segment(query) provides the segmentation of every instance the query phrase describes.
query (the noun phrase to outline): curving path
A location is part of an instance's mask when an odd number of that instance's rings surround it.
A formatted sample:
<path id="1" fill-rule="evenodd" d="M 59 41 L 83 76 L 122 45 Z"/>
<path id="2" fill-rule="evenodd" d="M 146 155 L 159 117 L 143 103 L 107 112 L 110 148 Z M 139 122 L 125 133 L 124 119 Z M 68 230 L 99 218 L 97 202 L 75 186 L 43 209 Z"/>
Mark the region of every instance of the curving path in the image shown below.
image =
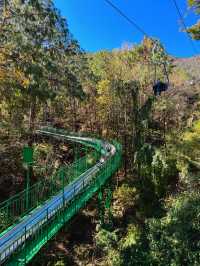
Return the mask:
<path id="1" fill-rule="evenodd" d="M 84 204 L 106 181 L 119 167 L 121 159 L 121 148 L 119 144 L 113 144 L 100 140 L 85 137 L 68 135 L 62 130 L 51 128 L 43 128 L 37 131 L 38 134 L 49 136 L 67 141 L 71 141 L 79 143 L 95 149 L 101 154 L 99 159 L 96 164 L 84 172 L 75 180 L 65 187 L 56 195 L 34 210 L 22 219 L 21 218 L 20 222 L 9 229 L 4 234 L 0 236 L 0 262 L 10 265 L 25 265 L 54 234 L 58 231 L 60 227 L 72 217 Z M 59 217 L 64 220 L 60 226 L 60 221 Z M 31 244 L 35 241 L 35 245 Z"/>

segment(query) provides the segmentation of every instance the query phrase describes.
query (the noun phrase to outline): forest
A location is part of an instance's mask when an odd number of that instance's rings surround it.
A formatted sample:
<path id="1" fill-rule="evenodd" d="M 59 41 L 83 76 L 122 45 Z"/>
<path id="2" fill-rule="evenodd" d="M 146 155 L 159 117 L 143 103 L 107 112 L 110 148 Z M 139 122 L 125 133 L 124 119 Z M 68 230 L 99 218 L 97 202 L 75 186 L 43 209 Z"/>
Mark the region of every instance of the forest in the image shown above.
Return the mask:
<path id="1" fill-rule="evenodd" d="M 123 155 L 121 168 L 109 181 L 113 191 L 111 206 L 112 218 L 112 227 L 101 223 L 98 208 L 98 197 L 94 196 L 83 209 L 50 240 L 31 261 L 28 265 L 81 266 L 89 265 L 104 266 L 171 266 L 200 266 L 200 260 L 200 173 L 200 55 L 189 58 L 176 58 L 167 53 L 164 46 L 158 39 L 145 36 L 140 44 L 124 44 L 121 48 L 90 53 L 83 50 L 69 29 L 66 19 L 62 17 L 52 0 L 10 0 L 0 2 L 0 185 L 0 201 L 3 202 L 25 188 L 25 171 L 22 160 L 22 150 L 25 145 L 33 146 L 36 165 L 32 167 L 31 184 L 47 178 L 63 164 L 68 166 L 75 158 L 72 145 L 37 137 L 35 131 L 44 124 L 101 139 L 118 141 L 122 146 Z M 200 21 L 187 30 L 192 39 L 200 40 Z M 153 86 L 157 80 L 169 85 L 168 89 L 156 95 Z M 200 14 L 200 1 L 189 0 L 188 4 L 196 14 Z M 7 221 L 0 211 L 0 227 L 2 232 Z"/>

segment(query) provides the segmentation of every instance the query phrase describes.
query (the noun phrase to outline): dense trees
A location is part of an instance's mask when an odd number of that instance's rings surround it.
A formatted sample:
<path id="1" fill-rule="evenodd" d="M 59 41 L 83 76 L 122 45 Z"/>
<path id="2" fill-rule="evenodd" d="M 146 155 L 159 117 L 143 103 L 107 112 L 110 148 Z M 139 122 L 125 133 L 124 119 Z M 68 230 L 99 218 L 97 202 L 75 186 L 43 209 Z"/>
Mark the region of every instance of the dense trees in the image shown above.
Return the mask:
<path id="1" fill-rule="evenodd" d="M 75 67 L 77 54 L 81 53 L 79 46 L 72 37 L 67 27 L 66 21 L 61 17 L 51 1 L 13 1 L 7 3 L 1 19 L 1 43 L 0 47 L 1 67 L 1 92 L 9 109 L 14 109 L 12 115 L 20 114 L 16 111 L 23 103 L 23 113 L 20 109 L 21 116 L 25 115 L 29 116 L 29 129 L 33 129 L 37 114 L 41 107 L 45 110 L 48 100 L 53 100 L 60 95 L 76 97 L 82 95 L 81 87 L 75 74 L 73 64 Z M 23 121 L 24 117 L 18 118 L 18 122 Z M 14 116 L 12 121 L 16 120 Z"/>
<path id="2" fill-rule="evenodd" d="M 88 244 L 92 250 L 96 265 L 175 265 L 199 265 L 199 224 L 198 220 L 200 156 L 199 151 L 200 114 L 199 110 L 200 102 L 198 77 L 199 73 L 199 64 L 197 59 L 186 61 L 173 59 L 166 52 L 162 44 L 157 40 L 146 38 L 139 45 L 125 45 L 120 49 L 87 54 L 82 51 L 77 42 L 70 33 L 66 22 L 50 0 L 11 0 L 5 2 L 0 20 L 0 157 L 9 157 L 12 152 L 17 158 L 17 163 L 0 176 L 9 174 L 11 169 L 21 176 L 20 159 L 20 150 L 27 139 L 25 132 L 32 133 L 39 122 L 49 122 L 53 125 L 60 126 L 76 131 L 84 131 L 107 138 L 115 138 L 123 144 L 124 160 L 122 169 L 117 180 L 113 179 L 114 192 L 113 199 L 113 229 L 109 230 L 97 226 L 97 230 L 91 233 L 92 243 Z M 158 79 L 164 82 L 169 82 L 169 90 L 155 98 L 152 89 L 153 85 Z M 51 159 L 54 153 L 53 147 L 37 145 L 35 155 L 42 165 L 41 153 Z M 198 24 L 189 30 L 194 38 L 198 39 Z M 85 260 L 91 261 L 89 250 L 82 258 L 80 265 L 84 265 Z M 190 5 L 199 12 L 199 1 L 190 1 Z M 21 139 L 14 137 L 14 131 L 22 135 Z M 20 145 L 14 153 L 13 148 L 16 141 Z M 57 265 L 65 265 L 60 258 Z M 97 217 L 92 218 L 98 225 Z M 7 161 L 0 168 L 5 168 Z M 76 245 L 75 249 L 80 252 Z"/>
<path id="3" fill-rule="evenodd" d="M 181 194 L 178 198 L 174 198 L 169 204 L 167 215 L 161 219 L 153 219 L 150 223 L 150 232 L 149 236 L 150 244 L 150 251 L 152 256 L 152 260 L 155 261 L 155 265 L 199 265 L 200 261 L 199 254 L 199 238 L 198 236 L 200 231 L 198 218 L 199 209 L 199 201 L 200 199 L 198 193 L 190 192 Z"/>

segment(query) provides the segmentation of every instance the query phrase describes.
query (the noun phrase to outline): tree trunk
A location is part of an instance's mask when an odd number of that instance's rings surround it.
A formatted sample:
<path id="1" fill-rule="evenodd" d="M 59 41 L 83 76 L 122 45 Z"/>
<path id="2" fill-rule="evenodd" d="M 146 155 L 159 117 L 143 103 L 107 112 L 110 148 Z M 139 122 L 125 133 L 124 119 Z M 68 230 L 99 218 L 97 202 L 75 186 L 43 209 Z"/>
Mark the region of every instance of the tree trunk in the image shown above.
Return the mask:
<path id="1" fill-rule="evenodd" d="M 30 106 L 29 119 L 29 127 L 30 141 L 29 145 L 33 146 L 32 145 L 33 139 L 32 139 L 35 126 L 36 112 L 36 97 L 33 97 L 31 100 Z"/>

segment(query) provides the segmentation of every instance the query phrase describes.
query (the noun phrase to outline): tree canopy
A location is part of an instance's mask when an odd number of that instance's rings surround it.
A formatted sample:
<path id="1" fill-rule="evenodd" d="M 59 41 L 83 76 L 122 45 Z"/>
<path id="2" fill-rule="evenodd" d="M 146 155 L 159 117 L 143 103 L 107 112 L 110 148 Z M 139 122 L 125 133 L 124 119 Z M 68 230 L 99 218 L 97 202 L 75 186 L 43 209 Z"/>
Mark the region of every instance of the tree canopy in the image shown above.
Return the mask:
<path id="1" fill-rule="evenodd" d="M 200 21 L 197 22 L 197 23 L 189 28 L 188 31 L 191 35 L 193 39 L 198 40 L 200 40 Z M 200 14 L 200 2 L 197 0 L 188 0 L 188 3 L 191 8 L 193 8 L 196 14 Z"/>

